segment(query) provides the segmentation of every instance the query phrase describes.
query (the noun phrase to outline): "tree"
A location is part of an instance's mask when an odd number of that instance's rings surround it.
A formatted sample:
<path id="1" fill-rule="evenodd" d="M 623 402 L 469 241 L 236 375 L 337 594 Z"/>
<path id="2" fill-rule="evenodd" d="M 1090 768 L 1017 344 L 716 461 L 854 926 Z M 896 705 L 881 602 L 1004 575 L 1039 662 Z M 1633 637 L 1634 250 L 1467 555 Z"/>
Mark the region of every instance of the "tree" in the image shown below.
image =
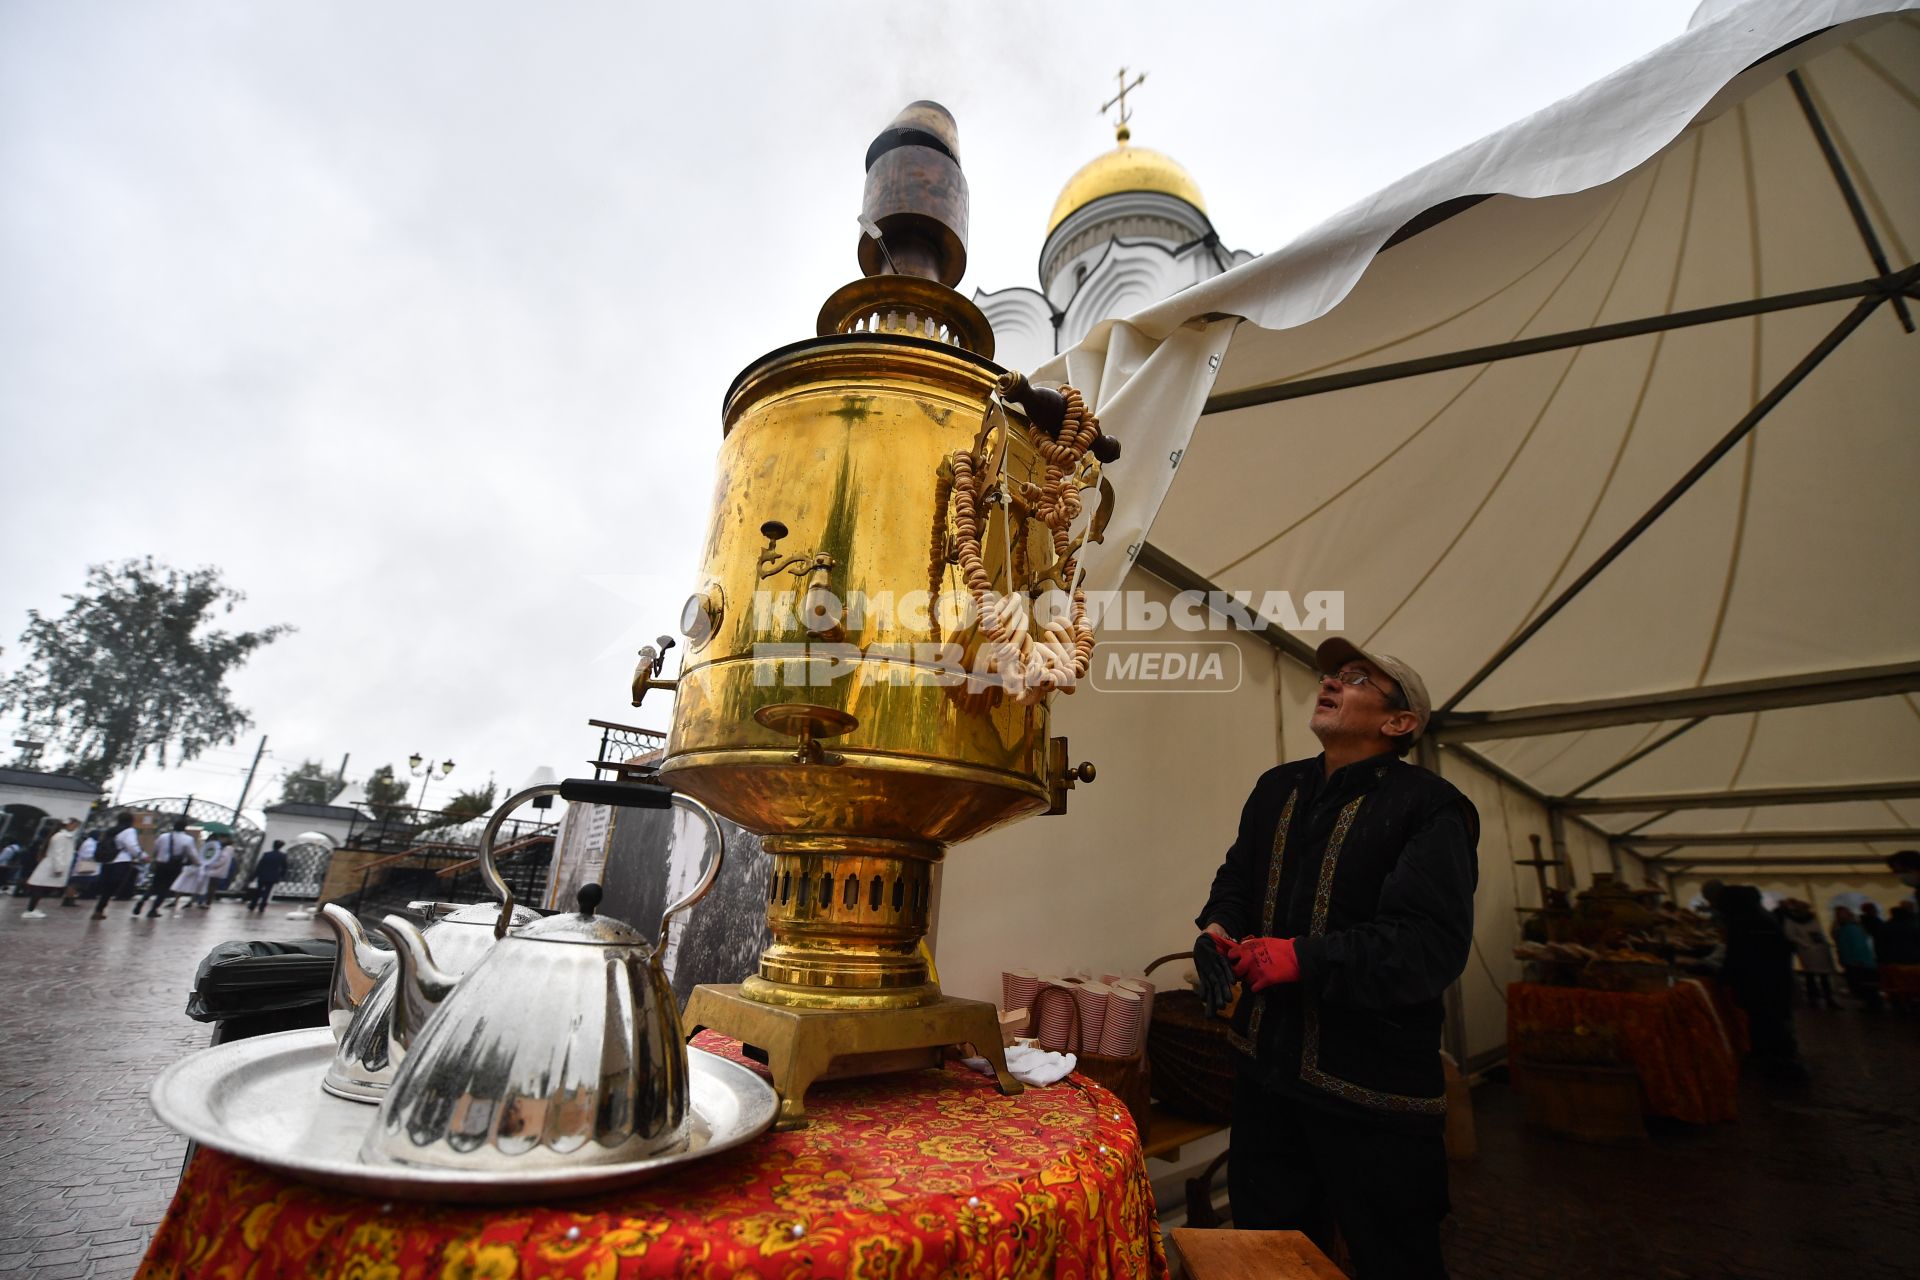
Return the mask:
<path id="1" fill-rule="evenodd" d="M 381 766 L 370 775 L 365 785 L 367 806 L 378 819 L 387 820 L 397 816 L 408 807 L 407 802 L 411 788 L 407 782 L 396 777 L 394 767 L 390 764 Z"/>
<path id="2" fill-rule="evenodd" d="M 491 814 L 496 802 L 496 785 L 491 780 L 484 788 L 458 793 L 443 809 L 444 815 L 456 823 L 464 823 Z"/>
<path id="3" fill-rule="evenodd" d="M 0 683 L 0 707 L 19 716 L 28 732 L 66 754 L 64 769 L 99 783 L 152 757 L 160 764 L 190 760 L 211 746 L 231 743 L 253 722 L 233 701 L 226 679 L 257 650 L 293 629 L 282 624 L 242 633 L 212 628 L 214 616 L 231 613 L 245 595 L 224 583 L 217 567 L 181 571 L 147 557 L 90 566 L 83 591 L 64 596 L 69 608 L 56 618 L 31 610 L 20 642 L 30 656 L 23 667 Z"/>
<path id="4" fill-rule="evenodd" d="M 322 761 L 306 760 L 283 778 L 280 801 L 285 803 L 328 804 L 340 788 L 340 779 Z"/>

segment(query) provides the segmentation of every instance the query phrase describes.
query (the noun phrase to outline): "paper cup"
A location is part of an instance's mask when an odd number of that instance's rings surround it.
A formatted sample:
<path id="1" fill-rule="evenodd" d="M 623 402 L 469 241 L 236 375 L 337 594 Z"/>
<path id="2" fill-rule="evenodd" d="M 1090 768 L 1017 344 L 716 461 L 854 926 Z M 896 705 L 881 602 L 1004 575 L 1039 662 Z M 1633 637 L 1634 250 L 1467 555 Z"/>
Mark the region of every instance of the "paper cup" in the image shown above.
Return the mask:
<path id="1" fill-rule="evenodd" d="M 1043 981 L 1035 971 L 1025 969 L 1002 972 L 1003 1013 L 1023 1009 L 1031 1009 Z M 1016 1030 L 1025 1034 L 1031 1027 L 1033 1022 L 1030 1018 Z"/>
<path id="2" fill-rule="evenodd" d="M 1052 1052 L 1073 1052 L 1071 1040 L 1072 1023 L 1075 1006 L 1072 986 L 1055 980 L 1047 980 L 1036 997 L 1037 1005 L 1035 1031 L 1041 1047 Z"/>
<path id="3" fill-rule="evenodd" d="M 1111 990 L 1105 983 L 1087 982 L 1076 985 L 1073 989 L 1073 997 L 1078 1007 L 1080 1040 L 1075 1052 L 1097 1052 L 1106 1019 L 1108 1000 Z"/>
<path id="4" fill-rule="evenodd" d="M 1142 1038 L 1142 1008 L 1144 1001 L 1139 994 L 1123 987 L 1109 989 L 1108 1006 L 1098 1051 L 1103 1057 L 1128 1058 L 1138 1053 Z"/>

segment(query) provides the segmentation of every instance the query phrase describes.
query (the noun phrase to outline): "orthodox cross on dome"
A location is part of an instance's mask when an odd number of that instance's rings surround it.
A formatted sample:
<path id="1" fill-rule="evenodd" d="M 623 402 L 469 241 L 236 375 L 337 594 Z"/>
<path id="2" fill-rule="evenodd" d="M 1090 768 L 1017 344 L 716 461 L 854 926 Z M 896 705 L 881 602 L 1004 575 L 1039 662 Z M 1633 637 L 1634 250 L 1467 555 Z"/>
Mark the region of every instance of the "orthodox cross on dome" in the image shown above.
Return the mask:
<path id="1" fill-rule="evenodd" d="M 1131 112 L 1126 103 L 1127 94 L 1144 82 L 1147 73 L 1143 71 L 1138 74 L 1130 85 L 1127 81 L 1127 68 L 1122 66 L 1117 74 L 1119 92 L 1099 108 L 1102 114 L 1118 106 L 1118 118 L 1115 123 L 1116 139 L 1123 144 L 1131 138 L 1128 123 L 1131 117 Z"/>

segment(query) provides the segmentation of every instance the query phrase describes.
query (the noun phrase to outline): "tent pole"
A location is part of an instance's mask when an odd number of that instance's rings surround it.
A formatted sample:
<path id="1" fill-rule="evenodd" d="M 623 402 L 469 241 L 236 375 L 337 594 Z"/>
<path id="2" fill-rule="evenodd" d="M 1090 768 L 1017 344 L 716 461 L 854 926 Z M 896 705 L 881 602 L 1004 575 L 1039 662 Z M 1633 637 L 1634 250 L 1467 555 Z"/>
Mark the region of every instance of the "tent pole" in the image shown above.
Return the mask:
<path id="1" fill-rule="evenodd" d="M 1568 798 L 1577 797 L 1583 792 L 1620 772 L 1663 747 L 1705 721 L 1707 717 L 1701 716 L 1687 722 L 1648 745 L 1631 753 L 1603 771 L 1565 793 Z"/>
<path id="2" fill-rule="evenodd" d="M 1566 834 L 1566 815 L 1557 807 L 1549 806 L 1548 813 L 1550 842 L 1556 862 L 1555 877 L 1561 890 L 1570 894 L 1576 887 Z M 1618 864 L 1616 857 L 1612 861 L 1617 874 Z M 1613 847 L 1609 841 L 1610 852 Z"/>
<path id="3" fill-rule="evenodd" d="M 1564 590 L 1517 633 L 1450 698 L 1440 711 L 1451 712 L 1593 581 L 1746 436 L 1865 321 L 1886 297 L 1879 294 L 1861 301 L 1815 347 L 1757 403 L 1646 512 Z"/>
<path id="4" fill-rule="evenodd" d="M 1920 831 L 1904 828 L 1871 829 L 1694 833 L 1662 833 L 1642 838 L 1626 838 L 1619 842 L 1628 847 L 1670 846 L 1674 848 L 1743 847 L 1750 845 L 1807 845 L 1910 841 L 1920 836 Z M 1878 855 L 1867 853 L 1849 861 L 1874 861 Z"/>
<path id="5" fill-rule="evenodd" d="M 1786 78 L 1801 107 L 1811 130 L 1835 180 L 1873 263 L 1883 277 L 1891 273 L 1891 268 L 1853 182 L 1798 69 L 1787 72 Z M 1906 333 L 1914 333 L 1915 326 L 1904 299 L 1896 295 L 1891 300 Z"/>
<path id="6" fill-rule="evenodd" d="M 1316 377 L 1216 393 L 1203 404 L 1202 416 L 1242 409 L 1477 365 L 1751 316 L 1854 299 L 1880 299 L 1909 291 L 1920 278 L 1919 264 L 1893 274 L 1821 288 L 1740 301 L 1439 354 Z"/>
<path id="7" fill-rule="evenodd" d="M 1699 686 L 1643 695 L 1559 704 L 1546 704 L 1481 711 L 1458 711 L 1436 716 L 1431 732 L 1446 743 L 1536 736 L 1623 725 L 1715 716 L 1873 698 L 1920 690 L 1920 661 Z"/>
<path id="8" fill-rule="evenodd" d="M 1464 994 L 1460 977 L 1456 977 L 1444 992 L 1443 1011 L 1443 1046 L 1459 1067 L 1464 1071 L 1467 1058 L 1467 1036 L 1464 1005 Z M 1415 760 L 1418 765 L 1432 773 L 1440 775 L 1439 745 L 1431 739 L 1423 736 L 1414 745 Z"/>
<path id="9" fill-rule="evenodd" d="M 1827 857 L 1777 858 L 1772 859 L 1734 858 L 1697 860 L 1678 865 L 1664 862 L 1649 864 L 1663 870 L 1671 868 L 1676 875 L 1691 871 L 1703 873 L 1723 873 L 1736 872 L 1783 875 L 1812 873 L 1872 876 L 1885 876 L 1889 874 L 1884 865 L 1869 858 L 1857 859 L 1842 856 Z"/>
<path id="10" fill-rule="evenodd" d="M 1818 804 L 1853 801 L 1872 802 L 1920 797 L 1920 780 L 1888 783 L 1845 784 L 1809 787 L 1762 788 L 1717 792 L 1645 794 L 1566 799 L 1562 806 L 1572 813 L 1620 813 L 1659 809 L 1663 810 L 1743 808 L 1761 806 Z"/>
<path id="11" fill-rule="evenodd" d="M 1623 839 L 1627 836 L 1634 834 L 1646 827 L 1671 815 L 1675 810 L 1665 810 L 1648 817 L 1616 835 L 1615 840 Z"/>

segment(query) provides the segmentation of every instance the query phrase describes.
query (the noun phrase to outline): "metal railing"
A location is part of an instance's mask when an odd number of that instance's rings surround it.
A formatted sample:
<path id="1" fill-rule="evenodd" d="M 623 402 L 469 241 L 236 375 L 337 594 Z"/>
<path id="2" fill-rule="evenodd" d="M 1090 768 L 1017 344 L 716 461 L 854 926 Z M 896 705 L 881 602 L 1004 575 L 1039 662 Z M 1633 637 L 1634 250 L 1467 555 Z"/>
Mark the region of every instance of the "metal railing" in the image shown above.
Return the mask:
<path id="1" fill-rule="evenodd" d="M 631 776 L 635 771 L 633 761 L 664 749 L 667 738 L 666 732 L 599 720 L 588 720 L 589 725 L 601 730 L 601 739 L 594 763 L 596 780 L 609 771 L 616 776 Z"/>
<path id="2" fill-rule="evenodd" d="M 440 825 L 417 831 L 411 844 L 365 865 L 357 889 L 342 904 L 357 914 L 379 905 L 391 908 L 413 900 L 478 901 L 491 896 L 475 875 L 470 887 L 456 874 L 475 863 L 484 818 L 458 824 L 446 824 L 443 815 Z M 544 890 L 545 861 L 550 859 L 557 824 L 514 819 L 503 824 L 500 846 L 528 851 L 544 847 L 546 859 L 539 863 L 540 888 Z M 397 828 L 390 826 L 372 834 L 398 844 Z M 350 847 L 380 849 L 365 832 L 360 843 L 350 842 Z"/>
<path id="3" fill-rule="evenodd" d="M 551 830 L 524 838 L 516 842 L 504 842 L 495 846 L 495 867 L 512 892 L 517 903 L 537 907 L 544 901 L 555 849 L 555 833 Z M 477 857 L 443 868 L 437 873 L 443 886 L 438 896 L 443 901 L 479 901 L 493 896 L 482 878 Z"/>
<path id="4" fill-rule="evenodd" d="M 450 815 L 444 810 L 399 806 L 384 808 L 372 816 L 361 815 L 352 820 L 343 843 L 345 847 L 368 851 L 401 853 L 426 844 L 464 844 L 477 848 L 478 834 L 486 819 L 486 813 L 472 816 Z"/>
<path id="5" fill-rule="evenodd" d="M 480 876 L 477 862 L 479 834 L 486 824 L 486 814 L 464 821 L 448 817 L 445 811 L 397 806 L 354 820 L 343 843 L 345 848 L 385 854 L 364 866 L 356 889 L 338 901 L 356 914 L 388 910 L 404 911 L 406 902 L 427 899 L 452 902 L 478 902 L 492 896 Z M 495 844 L 497 866 L 519 902 L 532 904 L 544 901 L 558 833 L 558 823 L 537 819 L 512 818 L 503 823 Z M 601 736 L 593 763 L 595 777 L 637 778 L 651 775 L 651 766 L 634 762 L 664 749 L 667 735 L 662 731 L 600 720 L 588 720 Z"/>

